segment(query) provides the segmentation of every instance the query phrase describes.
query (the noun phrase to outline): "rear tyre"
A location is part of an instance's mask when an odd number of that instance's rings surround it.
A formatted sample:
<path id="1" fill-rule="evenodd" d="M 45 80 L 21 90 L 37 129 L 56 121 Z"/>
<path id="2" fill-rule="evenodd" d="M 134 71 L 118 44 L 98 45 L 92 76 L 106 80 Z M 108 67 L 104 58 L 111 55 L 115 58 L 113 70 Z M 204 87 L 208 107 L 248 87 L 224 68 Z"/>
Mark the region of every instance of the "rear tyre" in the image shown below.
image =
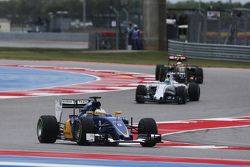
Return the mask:
<path id="1" fill-rule="evenodd" d="M 198 84 L 196 83 L 190 83 L 188 87 L 188 94 L 190 101 L 199 101 L 200 95 L 200 88 Z"/>
<path id="2" fill-rule="evenodd" d="M 138 130 L 138 135 L 143 134 L 147 135 L 152 134 L 158 134 L 157 124 L 156 123 L 154 119 L 150 118 L 144 118 L 139 121 Z M 157 144 L 156 143 L 155 141 L 149 141 L 145 142 L 141 142 L 140 144 L 144 147 L 153 147 Z"/>
<path id="3" fill-rule="evenodd" d="M 147 95 L 147 89 L 145 85 L 138 85 L 136 91 L 136 95 L 135 99 L 136 97 L 136 102 L 139 103 L 145 103 L 145 97 L 143 97 Z"/>
<path id="4" fill-rule="evenodd" d="M 160 80 L 160 72 L 163 67 L 164 69 L 164 65 L 156 65 L 155 74 L 155 78 L 156 80 Z"/>
<path id="5" fill-rule="evenodd" d="M 37 124 L 37 136 L 40 143 L 54 143 L 56 141 L 57 137 L 59 134 L 59 125 L 55 116 L 48 115 L 44 115 L 40 117 Z"/>
<path id="6" fill-rule="evenodd" d="M 180 86 L 176 88 L 177 103 L 180 104 L 186 104 L 187 100 L 187 91 L 185 87 L 184 86 Z"/>
<path id="7" fill-rule="evenodd" d="M 196 83 L 201 84 L 203 83 L 203 69 L 201 68 L 196 68 L 195 72 L 196 74 Z"/>
<path id="8" fill-rule="evenodd" d="M 187 80 L 187 82 L 191 82 L 194 80 L 190 78 L 194 77 L 193 76 L 193 68 L 186 68 Z"/>
<path id="9" fill-rule="evenodd" d="M 77 122 L 76 127 L 75 138 L 78 145 L 90 145 L 90 142 L 88 142 L 86 137 L 87 133 L 91 133 L 93 134 L 95 133 L 94 122 L 93 120 L 89 118 L 81 117 L 79 121 Z"/>

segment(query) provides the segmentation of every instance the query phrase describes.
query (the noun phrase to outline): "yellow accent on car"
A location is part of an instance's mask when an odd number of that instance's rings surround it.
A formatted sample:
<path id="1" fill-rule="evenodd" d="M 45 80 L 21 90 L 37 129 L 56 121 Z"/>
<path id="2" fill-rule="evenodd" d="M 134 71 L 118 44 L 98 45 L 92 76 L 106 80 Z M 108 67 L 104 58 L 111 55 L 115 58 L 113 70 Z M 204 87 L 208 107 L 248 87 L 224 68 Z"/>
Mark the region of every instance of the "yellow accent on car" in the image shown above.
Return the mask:
<path id="1" fill-rule="evenodd" d="M 123 133 L 115 124 L 115 128 L 122 134 L 126 137 L 129 137 L 129 133 L 128 129 L 126 129 L 126 133 Z"/>
<path id="2" fill-rule="evenodd" d="M 121 111 L 116 111 L 112 113 L 114 114 L 113 115 L 116 117 L 120 116 L 122 113 Z"/>
<path id="3" fill-rule="evenodd" d="M 94 111 L 86 111 L 86 114 L 94 114 Z"/>
<path id="4" fill-rule="evenodd" d="M 63 132 L 64 137 L 67 139 L 72 139 L 73 137 L 72 130 L 70 122 L 70 119 L 68 119 L 65 124 Z"/>

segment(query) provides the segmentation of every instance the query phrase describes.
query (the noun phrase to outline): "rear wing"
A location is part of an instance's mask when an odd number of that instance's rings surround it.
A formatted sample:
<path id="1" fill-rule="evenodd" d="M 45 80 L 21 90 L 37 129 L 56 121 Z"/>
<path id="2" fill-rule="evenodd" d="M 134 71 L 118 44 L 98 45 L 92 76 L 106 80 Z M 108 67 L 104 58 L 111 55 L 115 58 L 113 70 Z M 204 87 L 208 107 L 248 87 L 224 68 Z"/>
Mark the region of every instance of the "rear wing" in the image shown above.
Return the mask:
<path id="1" fill-rule="evenodd" d="M 64 107 L 65 108 L 73 109 L 74 115 L 75 113 L 75 109 L 80 109 L 84 107 L 89 101 L 88 99 L 62 99 L 60 100 L 56 100 L 55 103 L 55 115 L 57 119 L 58 122 L 61 122 L 61 119 Z"/>
<path id="2" fill-rule="evenodd" d="M 187 57 L 183 55 L 177 55 L 175 56 L 169 56 L 169 60 L 174 61 L 182 61 L 182 62 L 187 60 Z"/>
<path id="3" fill-rule="evenodd" d="M 79 108 L 83 108 L 89 101 L 88 99 L 61 99 L 63 100 L 58 100 L 59 102 L 60 104 L 61 102 L 62 108 L 74 108 L 72 109 L 76 108 L 75 109 Z"/>

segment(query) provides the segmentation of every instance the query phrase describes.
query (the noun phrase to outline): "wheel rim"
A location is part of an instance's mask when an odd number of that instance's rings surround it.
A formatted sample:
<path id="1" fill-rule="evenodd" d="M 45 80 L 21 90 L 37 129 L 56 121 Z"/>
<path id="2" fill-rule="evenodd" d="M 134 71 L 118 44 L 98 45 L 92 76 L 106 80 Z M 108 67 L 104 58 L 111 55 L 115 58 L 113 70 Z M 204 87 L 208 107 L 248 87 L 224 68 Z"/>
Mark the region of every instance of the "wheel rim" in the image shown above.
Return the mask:
<path id="1" fill-rule="evenodd" d="M 37 128 L 37 133 L 38 137 L 41 137 L 42 133 L 42 121 L 39 121 Z"/>

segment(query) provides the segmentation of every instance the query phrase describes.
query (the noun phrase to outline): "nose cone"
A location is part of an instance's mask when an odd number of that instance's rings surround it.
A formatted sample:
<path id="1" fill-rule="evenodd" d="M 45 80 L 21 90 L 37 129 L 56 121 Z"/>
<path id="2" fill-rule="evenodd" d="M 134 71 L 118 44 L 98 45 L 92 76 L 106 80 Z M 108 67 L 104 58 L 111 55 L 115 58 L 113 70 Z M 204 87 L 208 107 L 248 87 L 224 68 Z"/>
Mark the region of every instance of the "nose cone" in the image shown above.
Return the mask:
<path id="1" fill-rule="evenodd" d="M 112 123 L 114 127 L 114 129 L 118 138 L 123 140 L 128 139 L 132 138 L 131 137 L 131 135 L 127 128 L 122 120 L 123 119 L 118 118 L 120 119 L 115 118 L 112 122 Z"/>

